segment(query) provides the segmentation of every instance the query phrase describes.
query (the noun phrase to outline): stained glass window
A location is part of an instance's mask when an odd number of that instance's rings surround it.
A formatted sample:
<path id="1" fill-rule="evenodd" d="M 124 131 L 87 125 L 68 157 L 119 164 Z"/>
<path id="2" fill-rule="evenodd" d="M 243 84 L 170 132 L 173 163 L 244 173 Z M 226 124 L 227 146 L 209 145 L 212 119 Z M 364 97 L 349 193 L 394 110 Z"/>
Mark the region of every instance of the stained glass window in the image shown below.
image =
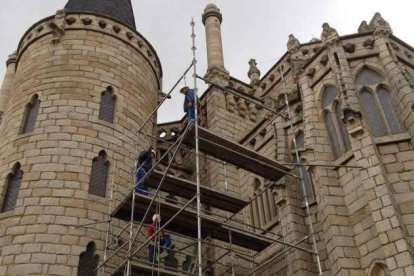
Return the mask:
<path id="1" fill-rule="evenodd" d="M 378 91 L 377 93 L 379 100 L 380 103 L 383 110 L 389 127 L 392 134 L 396 134 L 405 132 L 406 130 L 404 126 L 401 123 L 398 116 L 398 113 L 395 107 L 392 102 L 389 92 L 385 89 L 381 87 Z"/>
<path id="2" fill-rule="evenodd" d="M 399 118 L 398 110 L 393 103 L 390 93 L 383 85 L 384 78 L 373 70 L 365 68 L 361 71 L 357 77 L 357 83 L 363 86 L 359 95 L 359 99 L 365 116 L 366 121 L 370 127 L 374 137 L 379 137 L 394 134 L 404 133 L 406 130 Z"/>
<path id="3" fill-rule="evenodd" d="M 384 79 L 381 75 L 374 71 L 370 69 L 365 68 L 358 74 L 357 78 L 357 82 L 362 85 L 371 85 L 379 83 L 383 81 Z"/>

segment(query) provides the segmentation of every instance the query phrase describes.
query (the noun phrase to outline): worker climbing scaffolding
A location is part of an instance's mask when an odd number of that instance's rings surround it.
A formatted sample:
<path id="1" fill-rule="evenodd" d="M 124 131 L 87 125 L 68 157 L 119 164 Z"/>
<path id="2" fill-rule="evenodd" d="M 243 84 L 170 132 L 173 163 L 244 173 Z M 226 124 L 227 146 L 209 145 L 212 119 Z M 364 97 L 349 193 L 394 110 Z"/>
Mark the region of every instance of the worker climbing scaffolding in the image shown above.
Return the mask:
<path id="1" fill-rule="evenodd" d="M 136 164 L 136 172 L 135 183 L 136 187 L 135 190 L 136 192 L 141 194 L 148 195 L 149 189 L 144 180 L 143 180 L 145 176 L 151 169 L 153 165 L 153 160 L 155 157 L 155 152 L 154 150 L 151 146 L 149 149 L 141 152 L 138 157 Z"/>
<path id="2" fill-rule="evenodd" d="M 187 114 L 187 118 L 189 123 L 195 120 L 195 94 L 194 89 L 190 89 L 188 86 L 184 86 L 184 87 L 180 89 L 180 93 L 184 94 L 185 97 L 184 102 L 183 108 L 185 113 Z"/>
<path id="3" fill-rule="evenodd" d="M 175 246 L 172 242 L 171 236 L 168 233 L 167 235 L 163 229 L 156 235 L 153 234 L 160 228 L 161 218 L 159 214 L 154 214 L 152 218 L 152 223 L 147 226 L 146 230 L 148 237 L 152 237 L 150 244 L 148 246 L 148 257 L 150 263 L 155 264 L 159 262 L 159 258 L 161 253 L 163 253 L 164 247 L 167 251 L 167 252 L 175 248 Z"/>
<path id="4" fill-rule="evenodd" d="M 202 245 L 213 245 L 207 239 L 214 239 L 224 242 L 230 243 L 230 247 L 224 247 L 231 255 L 231 265 L 223 265 L 235 275 L 235 271 L 233 259 L 235 250 L 232 245 L 259 252 L 276 243 L 312 254 L 318 254 L 317 252 L 300 246 L 300 242 L 293 244 L 285 242 L 279 238 L 273 238 L 276 234 L 256 227 L 256 229 L 271 234 L 271 237 L 264 237 L 258 232 L 247 229 L 242 223 L 238 222 L 239 226 L 234 225 L 233 217 L 251 202 L 243 201 L 239 205 L 229 194 L 214 190 L 200 184 L 200 166 L 199 162 L 200 150 L 206 154 L 276 182 L 285 175 L 297 176 L 290 173 L 290 168 L 284 166 L 238 144 L 223 138 L 206 129 L 198 127 L 197 79 L 203 79 L 197 75 L 196 69 L 194 21 L 192 21 L 193 55 L 192 63 L 170 91 L 159 103 L 148 119 L 140 126 L 139 133 L 146 134 L 141 132 L 163 103 L 167 99 L 191 68 L 193 68 L 194 88 L 190 89 L 186 84 L 179 92 L 185 95 L 184 104 L 184 110 L 187 114 L 188 124 L 166 152 L 154 165 L 156 167 L 163 158 L 173 153 L 155 185 L 150 186 L 155 189 L 150 195 L 146 180 L 150 178 L 154 180 L 157 174 L 152 163 L 155 153 L 152 148 L 141 152 L 137 160 L 134 190 L 116 208 L 112 213 L 112 217 L 124 220 L 130 219 L 129 246 L 125 259 L 117 268 L 114 275 L 155 275 L 154 271 L 158 268 L 158 275 L 181 275 L 171 271 L 171 266 L 160 274 L 161 253 L 165 250 L 169 252 L 175 252 L 170 234 L 165 232 L 184 235 L 187 239 L 196 239 L 190 246 L 194 246 L 197 253 L 193 255 L 194 259 L 185 257 L 188 268 L 195 268 L 190 274 L 205 275 L 213 264 L 218 264 L 221 257 L 217 260 L 203 258 Z M 182 188 L 183 181 L 178 178 L 172 178 L 168 173 L 178 151 L 183 146 L 194 148 L 196 166 L 195 170 L 196 182 L 185 182 L 189 187 Z M 201 203 L 211 205 L 213 201 L 217 209 L 233 212 L 224 218 L 216 214 L 202 213 Z M 187 200 L 179 206 L 178 203 L 171 204 L 161 197 L 160 192 L 172 192 Z M 138 256 L 139 251 L 148 247 L 149 267 L 133 258 Z M 205 80 L 206 82 L 220 90 L 240 97 L 239 92 L 233 90 Z M 280 112 L 265 106 L 261 101 L 245 97 L 248 100 L 259 106 L 280 116 Z M 141 229 L 146 224 L 146 234 L 147 238 L 137 246 L 134 242 L 138 241 L 137 237 L 142 234 Z M 118 249 L 97 268 L 102 266 L 123 249 L 127 244 Z M 258 266 L 254 269 L 250 268 L 250 276 L 262 267 Z M 149 214 L 153 214 L 151 223 L 147 225 Z M 166 222 L 161 226 L 161 211 Z M 195 209 L 189 209 L 193 202 L 197 204 Z M 139 223 L 138 229 L 134 230 L 134 223 Z M 176 252 L 190 248 L 185 246 Z M 238 251 L 237 256 L 243 255 L 242 251 Z M 153 137 L 159 141 L 161 137 Z M 168 189 L 174 185 L 174 190 Z"/>

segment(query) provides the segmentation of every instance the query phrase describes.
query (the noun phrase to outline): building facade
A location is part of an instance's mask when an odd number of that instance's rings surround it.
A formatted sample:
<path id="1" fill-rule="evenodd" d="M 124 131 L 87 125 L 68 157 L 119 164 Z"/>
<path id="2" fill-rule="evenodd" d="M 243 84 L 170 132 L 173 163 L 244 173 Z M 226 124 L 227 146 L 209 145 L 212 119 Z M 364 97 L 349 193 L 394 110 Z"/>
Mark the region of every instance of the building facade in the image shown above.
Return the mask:
<path id="1" fill-rule="evenodd" d="M 413 243 L 414 235 L 414 49 L 393 35 L 390 25 L 377 13 L 369 23 L 362 22 L 356 34 L 341 36 L 327 22 L 323 25 L 321 39 L 302 44 L 292 35 L 288 38 L 287 51 L 263 77 L 254 59 L 250 60 L 249 84 L 234 78 L 225 66 L 221 34 L 222 14 L 214 4 L 208 4 L 201 17 L 206 31 L 208 66 L 206 79 L 243 95 L 239 97 L 211 85 L 201 98 L 202 126 L 217 134 L 285 164 L 305 164 L 293 168 L 294 173 L 302 176 L 302 182 L 288 175 L 275 184 L 233 166 L 202 158 L 202 183 L 226 191 L 252 202 L 238 217 L 249 225 L 248 229 L 314 250 L 312 236 L 315 240 L 318 255 L 276 244 L 252 257 L 252 264 L 265 264 L 256 275 L 317 275 L 320 269 L 324 275 L 414 275 Z M 64 9 L 36 23 L 23 35 L 16 52 L 9 57 L 0 96 L 0 275 L 88 275 L 105 255 L 107 213 L 124 198 L 132 187 L 136 152 L 151 145 L 157 146 L 159 156 L 170 146 L 163 140 L 156 144 L 147 136 L 137 136 L 139 128 L 157 105 L 162 87 L 161 64 L 153 47 L 136 29 L 130 0 L 117 1 L 117 6 L 110 0 L 70 0 Z M 184 124 L 184 120 L 156 125 L 154 120 L 144 131 L 158 135 L 166 141 L 175 141 Z M 180 150 L 173 163 L 172 171 L 176 176 L 192 179 L 195 172 L 189 154 Z M 236 258 L 236 275 L 245 275 L 249 270 L 245 260 Z M 205 252 L 211 260 L 219 257 L 223 251 L 207 246 Z M 227 269 L 214 266 L 214 275 L 230 275 Z M 276 112 L 272 113 L 247 99 L 262 102 Z M 122 222 L 112 221 L 114 229 L 122 228 Z"/>

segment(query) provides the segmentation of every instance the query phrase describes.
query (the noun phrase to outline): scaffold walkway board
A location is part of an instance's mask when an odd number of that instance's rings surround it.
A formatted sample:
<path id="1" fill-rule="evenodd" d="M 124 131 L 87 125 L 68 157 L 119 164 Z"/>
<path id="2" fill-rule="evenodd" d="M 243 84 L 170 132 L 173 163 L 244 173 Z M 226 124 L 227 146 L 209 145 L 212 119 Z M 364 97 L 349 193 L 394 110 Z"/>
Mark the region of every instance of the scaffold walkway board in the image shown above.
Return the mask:
<path id="1" fill-rule="evenodd" d="M 212 207 L 233 213 L 237 213 L 250 203 L 233 196 L 226 193 L 219 192 L 208 187 L 201 185 L 201 202 L 211 207 Z M 182 178 L 167 174 L 162 184 L 160 189 L 165 192 L 173 194 L 183 198 L 190 199 L 196 195 L 197 189 L 196 183 Z M 163 176 L 163 173 L 155 170 L 149 176 L 145 182 L 149 187 L 156 189 L 158 186 Z"/>
<path id="2" fill-rule="evenodd" d="M 141 263 L 132 263 L 131 266 L 131 275 L 136 276 L 151 276 L 155 275 L 166 276 L 181 276 L 188 275 L 182 273 L 171 270 L 168 270 L 162 267 L 158 268 L 158 266 L 152 266 L 151 264 L 147 263 L 143 263 L 139 262 Z M 115 276 L 124 276 L 125 266 L 122 266 L 116 270 L 112 275 Z M 159 275 L 158 273 L 159 270 Z"/>
<path id="3" fill-rule="evenodd" d="M 204 128 L 200 127 L 198 128 L 199 140 L 199 147 L 200 151 L 243 169 L 264 177 L 275 182 L 288 173 L 289 173 L 290 169 L 273 160 L 264 157 L 258 153 L 247 148 L 242 145 L 232 142 L 211 132 Z M 193 127 L 185 137 L 183 141 L 187 146 L 194 147 L 195 145 L 195 131 Z"/>
<path id="4" fill-rule="evenodd" d="M 155 201 L 150 210 L 150 214 L 156 213 L 156 205 L 160 204 L 160 211 L 163 224 L 174 216 L 176 217 L 164 228 L 168 231 L 179 233 L 188 237 L 197 238 L 197 212 L 187 208 L 183 210 L 177 215 L 176 214 L 181 208 L 177 205 L 165 202 Z M 232 227 L 231 229 L 232 235 L 232 244 L 259 252 L 263 250 L 273 243 L 270 239 L 246 232 Z M 229 243 L 229 229 L 227 226 L 223 226 L 221 222 L 206 214 L 202 214 L 202 234 L 203 238 L 208 237 Z M 145 212 L 151 201 L 150 197 L 136 193 L 135 200 L 134 220 L 139 221 L 143 218 Z M 112 217 L 128 221 L 131 219 L 131 199 L 132 193 L 112 212 Z M 145 223 L 150 223 L 150 219 L 151 215 Z"/>

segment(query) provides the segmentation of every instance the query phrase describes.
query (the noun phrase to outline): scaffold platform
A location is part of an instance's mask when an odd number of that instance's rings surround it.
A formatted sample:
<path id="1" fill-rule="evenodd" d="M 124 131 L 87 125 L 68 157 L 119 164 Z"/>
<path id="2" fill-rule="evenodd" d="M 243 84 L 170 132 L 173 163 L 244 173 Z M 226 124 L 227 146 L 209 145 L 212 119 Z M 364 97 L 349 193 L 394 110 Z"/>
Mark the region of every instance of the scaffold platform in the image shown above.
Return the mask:
<path id="1" fill-rule="evenodd" d="M 161 265 L 159 269 L 157 265 L 153 266 L 149 263 L 145 263 L 141 261 L 139 262 L 135 262 L 131 264 L 131 275 L 144 276 L 151 276 L 155 275 L 166 276 L 180 276 L 189 275 L 187 274 L 181 273 L 174 270 L 169 270 L 164 267 L 166 266 L 162 266 Z M 124 276 L 124 274 L 125 266 L 121 266 L 111 275 L 116 276 Z M 159 275 L 158 273 L 159 270 Z"/>
<path id="2" fill-rule="evenodd" d="M 272 240 L 228 225 L 206 214 L 201 214 L 202 226 L 202 238 L 210 237 L 214 239 L 229 243 L 229 230 L 231 230 L 233 244 L 239 246 L 259 252 L 263 250 L 272 244 Z M 160 204 L 162 222 L 164 223 L 176 216 L 165 228 L 167 231 L 179 233 L 188 237 L 197 238 L 197 212 L 188 208 L 180 211 L 181 207 L 175 204 L 155 200 L 156 204 L 152 204 L 150 211 L 151 214 L 156 213 L 156 205 Z M 135 194 L 135 201 L 134 220 L 140 222 L 145 214 L 145 212 L 151 201 L 151 197 L 139 194 Z M 131 213 L 132 193 L 112 212 L 112 217 L 127 221 L 131 220 Z M 151 223 L 150 218 L 143 223 Z"/>
<path id="3" fill-rule="evenodd" d="M 230 141 L 202 127 L 198 127 L 199 147 L 200 151 L 221 160 L 253 173 L 261 176 L 273 181 L 277 181 L 285 175 L 290 173 L 290 169 L 287 167 L 275 161 L 265 157 L 256 152 L 249 149 L 242 145 Z M 193 126 L 184 138 L 183 143 L 188 146 L 194 148 L 195 146 L 195 131 Z"/>
<path id="4" fill-rule="evenodd" d="M 200 185 L 201 197 L 201 203 L 205 204 L 212 207 L 233 213 L 237 213 L 250 203 L 224 192 L 220 192 L 206 186 Z M 196 183 L 182 178 L 167 174 L 160 188 L 163 191 L 183 198 L 190 199 L 196 195 L 197 189 Z M 151 172 L 145 183 L 150 187 L 156 190 L 164 174 L 161 172 L 156 170 Z"/>

